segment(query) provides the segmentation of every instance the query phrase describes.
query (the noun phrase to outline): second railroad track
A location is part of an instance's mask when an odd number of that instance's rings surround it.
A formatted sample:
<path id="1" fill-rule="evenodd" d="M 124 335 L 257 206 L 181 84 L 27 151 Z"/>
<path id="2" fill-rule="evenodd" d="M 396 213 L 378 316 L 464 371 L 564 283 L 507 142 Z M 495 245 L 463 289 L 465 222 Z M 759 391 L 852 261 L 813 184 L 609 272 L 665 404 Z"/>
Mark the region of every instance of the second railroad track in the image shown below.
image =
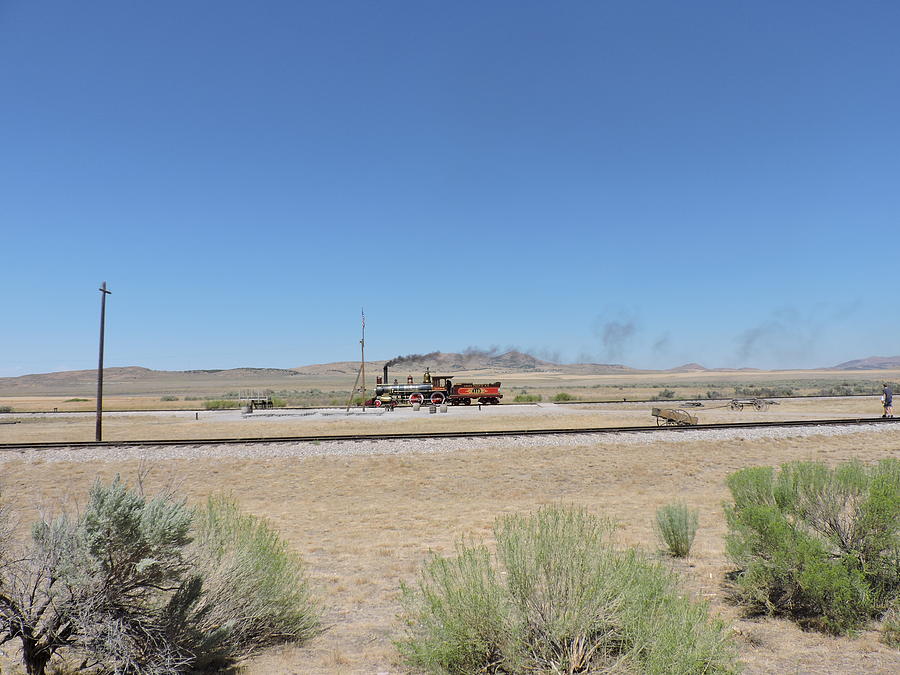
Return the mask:
<path id="1" fill-rule="evenodd" d="M 299 436 L 236 437 L 230 438 L 152 439 L 135 440 L 75 441 L 0 443 L 0 452 L 7 452 L 61 448 L 90 448 L 144 446 L 190 446 L 224 444 L 233 444 L 353 442 L 401 440 L 508 437 L 523 436 L 589 435 L 604 435 L 622 433 L 658 433 L 667 434 L 694 431 L 794 427 L 848 426 L 866 424 L 889 425 L 900 422 L 900 418 L 839 418 L 834 419 L 705 424 L 682 426 L 635 426 L 568 428 L 547 428 L 500 430 L 479 430 L 336 435 L 330 434 Z"/>

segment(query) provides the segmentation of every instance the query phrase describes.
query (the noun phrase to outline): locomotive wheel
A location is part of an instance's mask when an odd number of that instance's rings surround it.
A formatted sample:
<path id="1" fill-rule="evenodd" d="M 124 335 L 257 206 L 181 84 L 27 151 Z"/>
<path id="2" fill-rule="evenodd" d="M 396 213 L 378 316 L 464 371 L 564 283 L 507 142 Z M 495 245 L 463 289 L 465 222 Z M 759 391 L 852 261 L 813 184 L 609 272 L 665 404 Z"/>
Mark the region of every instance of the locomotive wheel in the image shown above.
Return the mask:
<path id="1" fill-rule="evenodd" d="M 420 405 L 424 400 L 424 396 L 419 393 L 414 393 L 409 396 L 409 402 L 414 405 L 418 404 Z"/>
<path id="2" fill-rule="evenodd" d="M 465 398 L 464 400 L 463 398 L 464 405 L 468 406 L 471 405 L 472 401 L 471 398 Z"/>
<path id="3" fill-rule="evenodd" d="M 433 405 L 439 405 L 443 403 L 445 399 L 444 394 L 440 392 L 436 392 L 431 395 L 430 400 Z"/>
<path id="4" fill-rule="evenodd" d="M 380 407 L 383 405 L 381 400 L 376 399 L 374 403 L 375 408 L 376 407 Z"/>

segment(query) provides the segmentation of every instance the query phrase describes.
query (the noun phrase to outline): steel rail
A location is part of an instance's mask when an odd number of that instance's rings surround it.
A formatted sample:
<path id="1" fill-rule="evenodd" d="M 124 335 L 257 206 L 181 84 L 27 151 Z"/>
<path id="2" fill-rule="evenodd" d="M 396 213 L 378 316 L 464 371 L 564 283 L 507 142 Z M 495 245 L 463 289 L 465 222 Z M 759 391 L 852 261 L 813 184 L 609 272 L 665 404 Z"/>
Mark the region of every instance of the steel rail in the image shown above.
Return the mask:
<path id="1" fill-rule="evenodd" d="M 355 442 L 390 440 L 405 440 L 506 437 L 523 436 L 631 433 L 655 433 L 733 429 L 793 427 L 848 426 L 863 424 L 887 424 L 900 423 L 900 418 L 839 418 L 841 419 L 801 420 L 684 425 L 605 427 L 476 431 L 421 432 L 407 433 L 335 435 L 185 439 L 82 441 L 66 441 L 19 443 L 0 443 L 0 452 L 65 448 L 90 448 L 148 446 L 164 446 L 260 443 L 298 443 L 350 441 Z"/>

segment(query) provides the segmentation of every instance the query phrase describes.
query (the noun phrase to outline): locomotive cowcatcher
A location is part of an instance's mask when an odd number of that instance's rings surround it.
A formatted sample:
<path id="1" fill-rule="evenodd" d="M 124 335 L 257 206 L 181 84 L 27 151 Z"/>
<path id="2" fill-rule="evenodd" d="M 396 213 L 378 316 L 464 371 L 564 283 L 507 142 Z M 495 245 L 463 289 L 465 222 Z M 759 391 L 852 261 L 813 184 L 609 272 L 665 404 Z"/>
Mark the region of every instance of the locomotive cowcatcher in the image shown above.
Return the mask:
<path id="1" fill-rule="evenodd" d="M 454 376 L 442 375 L 432 375 L 427 368 L 421 383 L 413 383 L 413 378 L 409 375 L 405 384 L 399 384 L 396 379 L 393 384 L 388 384 L 388 368 L 385 364 L 383 377 L 378 377 L 376 381 L 375 396 L 365 402 L 366 406 L 380 407 L 385 406 L 392 408 L 402 403 L 417 404 L 429 403 L 435 405 L 447 403 L 451 405 L 471 405 L 474 400 L 480 404 L 497 405 L 503 396 L 500 392 L 500 382 L 479 384 L 471 383 L 462 383 L 454 384 L 452 380 Z"/>

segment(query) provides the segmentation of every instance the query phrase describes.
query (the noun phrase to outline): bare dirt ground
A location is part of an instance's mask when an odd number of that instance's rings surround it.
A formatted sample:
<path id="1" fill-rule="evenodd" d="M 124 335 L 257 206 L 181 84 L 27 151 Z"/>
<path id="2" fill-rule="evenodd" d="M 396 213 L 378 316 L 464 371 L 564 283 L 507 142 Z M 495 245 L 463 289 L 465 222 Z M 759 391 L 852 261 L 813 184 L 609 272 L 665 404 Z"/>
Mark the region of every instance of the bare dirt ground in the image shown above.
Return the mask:
<path id="1" fill-rule="evenodd" d="M 677 435 L 632 442 L 603 440 L 521 445 L 503 439 L 474 451 L 462 442 L 446 441 L 443 452 L 423 454 L 410 442 L 402 453 L 351 456 L 279 457 L 214 457 L 155 461 L 149 453 L 145 460 L 152 466 L 151 487 L 175 479 L 193 503 L 218 490 L 231 492 L 248 511 L 269 518 L 289 544 L 304 557 L 321 601 L 326 631 L 306 645 L 272 650 L 244 664 L 244 675 L 336 673 L 405 673 L 392 644 L 400 629 L 397 618 L 400 581 L 412 582 L 427 552 L 451 553 L 460 536 L 490 539 L 491 522 L 502 513 L 527 512 L 547 503 L 577 504 L 617 520 L 619 544 L 656 550 L 651 524 L 657 507 L 678 499 L 700 510 L 700 529 L 689 560 L 669 563 L 678 571 L 688 592 L 705 600 L 733 627 L 747 674 L 900 673 L 900 652 L 882 645 L 875 630 L 854 637 L 836 638 L 802 631 L 784 619 L 748 618 L 727 600 L 726 574 L 731 568 L 724 555 L 722 502 L 728 498 L 724 477 L 741 467 L 813 459 L 834 463 L 854 458 L 867 462 L 900 455 L 900 430 L 892 427 L 864 433 L 778 438 L 756 437 L 682 441 Z M 116 472 L 134 478 L 140 460 L 118 458 L 113 450 L 86 461 L 51 461 L 37 452 L 0 455 L 0 476 L 5 496 L 24 510 L 22 530 L 40 505 L 81 502 L 94 478 L 110 479 Z M 410 424 L 431 425 L 450 414 L 415 418 Z M 647 408 L 617 412 L 649 419 Z M 603 413 L 588 408 L 584 420 Z M 581 413 L 567 412 L 566 425 Z M 790 414 L 804 414 L 803 401 Z M 730 414 L 747 420 L 747 412 Z"/>
<path id="2" fill-rule="evenodd" d="M 235 410 L 193 412 L 185 411 L 157 412 L 104 413 L 102 437 L 106 440 L 148 440 L 263 437 L 268 436 L 339 435 L 361 433 L 448 431 L 480 431 L 510 429 L 544 429 L 655 425 L 655 418 L 650 415 L 652 407 L 680 408 L 682 403 L 669 401 L 652 403 L 554 404 L 487 406 L 449 407 L 447 413 L 429 414 L 426 407 L 415 413 L 409 408 L 399 408 L 394 411 L 351 409 L 349 415 L 342 410 L 258 411 L 246 416 Z M 761 412 L 746 406 L 742 411 L 731 410 L 727 401 L 706 401 L 700 408 L 683 408 L 705 423 L 794 420 L 851 417 L 880 417 L 882 411 L 877 396 L 816 399 L 783 399 Z M 13 424 L 0 424 L 0 443 L 52 441 L 89 441 L 95 438 L 95 416 L 89 413 L 74 414 L 58 413 L 27 414 L 0 414 L 0 421 L 17 422 Z"/>

